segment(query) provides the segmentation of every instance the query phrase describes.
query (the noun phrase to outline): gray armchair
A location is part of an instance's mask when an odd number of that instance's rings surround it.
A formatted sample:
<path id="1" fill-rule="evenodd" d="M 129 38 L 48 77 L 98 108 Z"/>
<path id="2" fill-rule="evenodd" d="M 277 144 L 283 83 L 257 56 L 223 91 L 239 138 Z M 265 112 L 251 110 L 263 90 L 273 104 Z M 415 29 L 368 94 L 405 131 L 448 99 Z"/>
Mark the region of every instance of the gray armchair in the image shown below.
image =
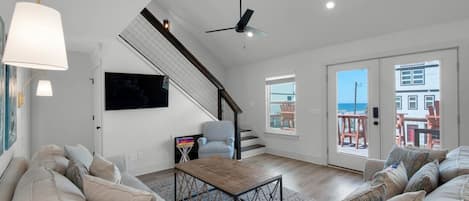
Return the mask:
<path id="1" fill-rule="evenodd" d="M 235 131 L 233 123 L 230 121 L 213 121 L 204 123 L 202 131 L 204 136 L 197 140 L 199 147 L 198 152 L 199 158 L 205 158 L 213 156 L 218 156 L 226 158 L 232 158 L 234 153 L 234 137 Z"/>

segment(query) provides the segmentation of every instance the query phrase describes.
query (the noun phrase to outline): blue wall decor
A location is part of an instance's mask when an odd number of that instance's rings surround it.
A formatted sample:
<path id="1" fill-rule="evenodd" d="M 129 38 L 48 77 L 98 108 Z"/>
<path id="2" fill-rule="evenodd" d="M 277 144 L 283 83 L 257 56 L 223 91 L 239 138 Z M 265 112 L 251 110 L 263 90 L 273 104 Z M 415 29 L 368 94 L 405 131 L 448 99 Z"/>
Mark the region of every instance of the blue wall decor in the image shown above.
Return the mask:
<path id="1" fill-rule="evenodd" d="M 5 92 L 6 90 L 5 97 L 5 149 L 7 150 L 16 142 L 17 138 L 17 71 L 16 67 L 12 66 L 6 65 L 5 81 Z"/>

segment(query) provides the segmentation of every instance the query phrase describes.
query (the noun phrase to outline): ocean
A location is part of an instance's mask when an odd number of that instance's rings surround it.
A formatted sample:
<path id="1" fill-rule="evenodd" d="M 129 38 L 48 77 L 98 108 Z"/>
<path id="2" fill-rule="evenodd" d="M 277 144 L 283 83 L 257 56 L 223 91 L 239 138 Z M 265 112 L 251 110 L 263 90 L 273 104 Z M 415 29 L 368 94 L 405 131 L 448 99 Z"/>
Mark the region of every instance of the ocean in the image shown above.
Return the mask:
<path id="1" fill-rule="evenodd" d="M 353 113 L 354 111 L 354 103 L 339 103 L 338 106 L 338 113 L 343 114 L 349 113 Z M 357 103 L 357 114 L 363 114 L 367 112 L 368 104 L 366 103 Z"/>

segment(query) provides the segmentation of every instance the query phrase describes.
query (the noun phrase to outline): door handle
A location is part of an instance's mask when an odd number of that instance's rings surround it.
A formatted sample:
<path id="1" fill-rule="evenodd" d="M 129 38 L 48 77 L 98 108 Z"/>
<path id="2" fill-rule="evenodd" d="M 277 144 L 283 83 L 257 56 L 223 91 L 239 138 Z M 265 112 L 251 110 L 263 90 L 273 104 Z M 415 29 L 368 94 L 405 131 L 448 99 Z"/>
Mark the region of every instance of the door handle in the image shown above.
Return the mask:
<path id="1" fill-rule="evenodd" d="M 373 124 L 373 125 L 378 126 L 379 124 L 379 122 L 378 121 L 374 121 Z"/>
<path id="2" fill-rule="evenodd" d="M 96 129 L 99 130 L 102 128 L 99 126 L 97 126 Z"/>

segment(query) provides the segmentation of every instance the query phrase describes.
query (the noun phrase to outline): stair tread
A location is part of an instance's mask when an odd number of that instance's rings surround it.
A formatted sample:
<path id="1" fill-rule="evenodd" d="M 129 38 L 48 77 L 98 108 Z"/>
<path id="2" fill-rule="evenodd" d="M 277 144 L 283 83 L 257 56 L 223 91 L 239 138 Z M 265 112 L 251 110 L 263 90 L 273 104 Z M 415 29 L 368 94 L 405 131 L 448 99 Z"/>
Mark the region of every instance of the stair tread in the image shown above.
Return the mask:
<path id="1" fill-rule="evenodd" d="M 243 152 L 252 150 L 260 148 L 264 148 L 266 146 L 264 145 L 256 144 L 254 145 L 248 146 L 246 147 L 242 147 L 241 150 Z"/>
<path id="2" fill-rule="evenodd" d="M 253 139 L 257 139 L 259 137 L 255 136 L 244 136 L 246 137 L 241 137 L 241 141 L 249 140 Z"/>

